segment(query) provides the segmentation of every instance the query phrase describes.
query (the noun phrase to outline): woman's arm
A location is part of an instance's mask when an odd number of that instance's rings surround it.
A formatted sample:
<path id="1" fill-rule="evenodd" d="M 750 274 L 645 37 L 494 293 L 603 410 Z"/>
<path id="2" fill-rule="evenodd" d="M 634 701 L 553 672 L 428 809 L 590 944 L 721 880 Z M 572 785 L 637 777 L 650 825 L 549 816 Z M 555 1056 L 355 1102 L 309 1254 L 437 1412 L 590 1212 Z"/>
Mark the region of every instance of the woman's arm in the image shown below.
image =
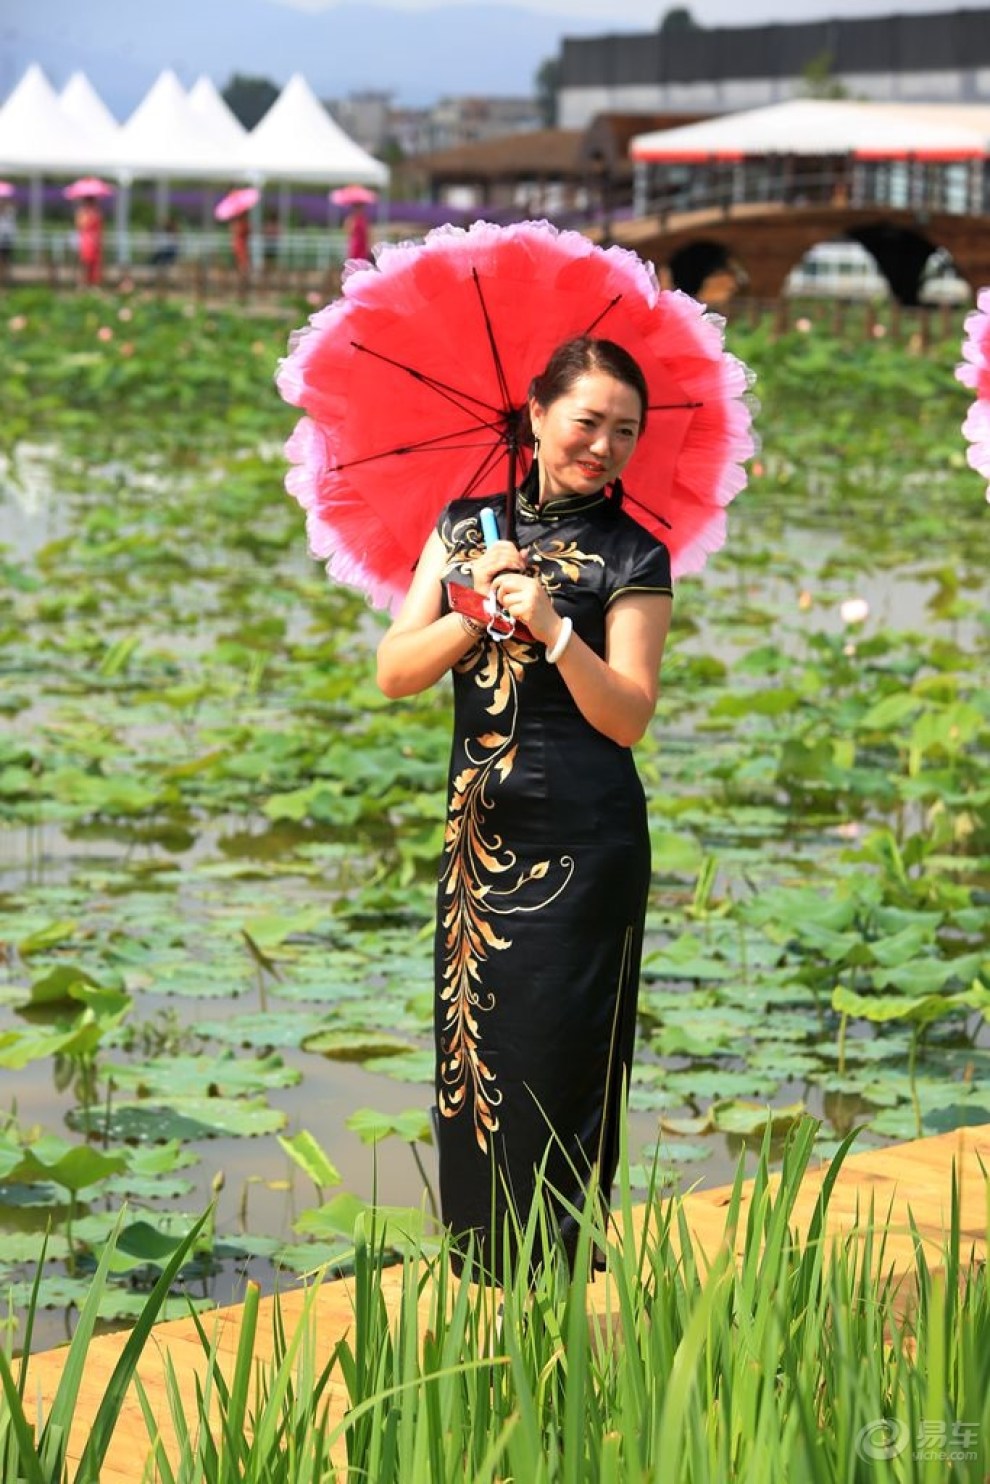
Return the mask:
<path id="1" fill-rule="evenodd" d="M 606 657 L 602 659 L 573 632 L 557 663 L 562 677 L 583 717 L 595 728 L 622 746 L 631 746 L 643 736 L 655 711 L 659 688 L 659 669 L 672 611 L 672 599 L 665 594 L 629 593 L 619 596 L 606 612 Z M 527 625 L 535 637 L 552 650 L 562 632 L 562 621 L 540 579 L 520 573 L 499 574 L 494 582 L 500 605 Z"/>
<path id="2" fill-rule="evenodd" d="M 377 682 L 384 694 L 393 699 L 418 693 L 434 685 L 478 640 L 456 613 L 442 614 L 441 583 L 448 559 L 448 554 L 438 534 L 434 531 L 426 542 L 400 613 L 383 638 L 377 652 Z M 475 589 L 487 594 L 495 571 L 524 567 L 524 560 L 513 544 L 502 541 L 480 554 L 471 565 Z"/>
<path id="3" fill-rule="evenodd" d="M 631 746 L 642 738 L 655 712 L 659 691 L 660 664 L 671 618 L 672 599 L 664 594 L 628 594 L 617 598 L 606 614 L 606 653 L 604 661 L 574 633 L 557 663 L 558 669 L 580 712 L 591 725 L 620 745 Z M 548 637 L 552 647 L 559 629 Z"/>
<path id="4" fill-rule="evenodd" d="M 443 614 L 441 607 L 441 581 L 448 554 L 435 531 L 428 539 L 416 568 L 411 585 L 397 617 L 382 639 L 377 652 L 377 683 L 385 695 L 392 699 L 419 693 L 432 685 L 477 642 L 456 613 Z"/>

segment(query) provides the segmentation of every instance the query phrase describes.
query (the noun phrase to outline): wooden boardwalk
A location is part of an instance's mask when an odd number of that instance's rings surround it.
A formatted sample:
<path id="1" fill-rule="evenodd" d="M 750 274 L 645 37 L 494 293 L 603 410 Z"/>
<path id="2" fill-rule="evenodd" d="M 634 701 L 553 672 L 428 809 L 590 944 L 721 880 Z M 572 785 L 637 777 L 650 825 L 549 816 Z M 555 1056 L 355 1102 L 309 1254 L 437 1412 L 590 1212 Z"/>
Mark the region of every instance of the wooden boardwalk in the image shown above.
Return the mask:
<path id="1" fill-rule="evenodd" d="M 885 1231 L 884 1268 L 903 1275 L 915 1271 L 917 1243 L 908 1217 L 913 1218 L 930 1267 L 936 1268 L 950 1221 L 952 1169 L 955 1162 L 960 1197 L 961 1261 L 985 1261 L 990 1207 L 990 1124 L 848 1156 L 835 1183 L 828 1209 L 827 1234 L 835 1238 L 859 1229 L 873 1207 L 876 1225 Z M 185 1319 L 158 1324 L 137 1368 L 160 1424 L 166 1447 L 172 1440 L 165 1381 L 167 1356 L 178 1376 L 189 1419 L 196 1416 L 195 1387 L 206 1368 L 203 1348 L 192 1320 Z M 150 1449 L 146 1425 L 133 1389 L 126 1399 L 101 1477 L 101 1484 L 138 1484 Z M 76 1462 L 127 1334 L 99 1336 L 91 1343 L 70 1445 L 70 1460 Z M 693 1192 L 682 1200 L 698 1252 L 711 1259 L 723 1244 L 730 1187 Z M 326 1358 L 353 1320 L 351 1284 L 345 1279 L 323 1283 L 315 1297 L 316 1355 Z M 26 1396 L 31 1407 L 47 1408 L 54 1395 L 66 1351 L 64 1347 L 30 1357 Z M 208 1335 L 217 1337 L 222 1372 L 230 1377 L 241 1324 L 240 1305 L 210 1311 L 202 1320 Z M 807 1231 L 827 1165 L 807 1171 L 790 1221 L 799 1237 Z M 255 1355 L 258 1361 L 270 1360 L 274 1347 L 274 1298 L 262 1300 Z M 286 1333 L 290 1335 L 304 1305 L 302 1289 L 281 1294 L 279 1302 Z M 402 1287 L 401 1266 L 384 1271 L 381 1286 L 390 1313 L 396 1313 Z M 347 1396 L 341 1384 L 330 1393 L 332 1420 L 342 1418 Z M 752 1190 L 752 1181 L 744 1189 L 743 1218 Z M 641 1223 L 646 1212 L 641 1207 L 635 1216 Z"/>

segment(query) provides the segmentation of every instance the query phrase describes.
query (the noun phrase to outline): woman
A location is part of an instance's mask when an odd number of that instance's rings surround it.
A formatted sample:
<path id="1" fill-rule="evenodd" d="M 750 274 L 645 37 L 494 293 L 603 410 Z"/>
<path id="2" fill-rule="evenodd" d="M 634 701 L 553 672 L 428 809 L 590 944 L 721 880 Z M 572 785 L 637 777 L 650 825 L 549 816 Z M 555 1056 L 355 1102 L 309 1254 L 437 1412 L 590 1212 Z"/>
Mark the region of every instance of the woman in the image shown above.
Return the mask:
<path id="1" fill-rule="evenodd" d="M 236 271 L 239 278 L 246 280 L 250 271 L 250 220 L 248 214 L 244 212 L 232 218 L 230 227 L 231 249 Z"/>
<path id="2" fill-rule="evenodd" d="M 74 222 L 81 279 L 83 286 L 98 286 L 102 279 L 102 248 L 103 218 L 94 198 L 86 197 L 81 202 L 76 212 Z"/>
<path id="3" fill-rule="evenodd" d="M 570 1259 L 578 1233 L 566 1204 L 581 1207 L 593 1170 L 605 1203 L 616 1167 L 619 1104 L 632 1056 L 640 960 L 650 869 L 645 801 L 630 750 L 655 714 L 660 661 L 672 610 L 668 551 L 621 509 L 621 475 L 644 428 L 648 398 L 644 374 L 630 355 L 613 342 L 582 337 L 560 346 L 531 386 L 528 408 L 535 449 L 533 470 L 516 498 L 518 542 L 483 543 L 476 497 L 449 503 L 425 546 L 403 607 L 378 649 L 378 684 L 390 698 L 419 693 L 453 670 L 455 721 L 445 844 L 440 870 L 435 948 L 437 1121 L 443 1218 L 463 1247 L 470 1235 L 489 1277 L 502 1282 L 506 1213 L 525 1221 L 541 1168 L 552 1191 L 564 1249 Z M 521 628 L 501 641 L 450 603 L 458 582 L 493 600 Z M 505 498 L 489 500 L 505 532 Z"/>
<path id="4" fill-rule="evenodd" d="M 352 260 L 372 260 L 368 220 L 363 203 L 357 202 L 354 206 L 345 223 L 347 235 L 347 259 Z"/>

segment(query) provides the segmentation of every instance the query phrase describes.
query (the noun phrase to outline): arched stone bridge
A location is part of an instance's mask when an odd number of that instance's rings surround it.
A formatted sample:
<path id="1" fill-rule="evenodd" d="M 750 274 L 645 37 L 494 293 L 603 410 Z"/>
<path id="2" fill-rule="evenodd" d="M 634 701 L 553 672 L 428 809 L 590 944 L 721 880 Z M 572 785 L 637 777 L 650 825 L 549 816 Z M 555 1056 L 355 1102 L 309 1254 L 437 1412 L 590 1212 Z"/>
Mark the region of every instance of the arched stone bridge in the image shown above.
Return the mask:
<path id="1" fill-rule="evenodd" d="M 851 206 L 819 204 L 793 206 L 771 203 L 736 204 L 724 209 L 705 209 L 672 215 L 662 221 L 657 216 L 609 224 L 608 237 L 654 263 L 675 286 L 695 294 L 708 276 L 732 265 L 743 271 L 746 295 L 761 299 L 779 298 L 789 273 L 815 244 L 840 239 L 857 241 L 873 255 L 895 298 L 904 305 L 918 304 L 922 270 L 931 253 L 942 248 L 950 253 L 958 272 L 974 290 L 990 284 L 990 217 L 892 208 L 874 204 Z"/>

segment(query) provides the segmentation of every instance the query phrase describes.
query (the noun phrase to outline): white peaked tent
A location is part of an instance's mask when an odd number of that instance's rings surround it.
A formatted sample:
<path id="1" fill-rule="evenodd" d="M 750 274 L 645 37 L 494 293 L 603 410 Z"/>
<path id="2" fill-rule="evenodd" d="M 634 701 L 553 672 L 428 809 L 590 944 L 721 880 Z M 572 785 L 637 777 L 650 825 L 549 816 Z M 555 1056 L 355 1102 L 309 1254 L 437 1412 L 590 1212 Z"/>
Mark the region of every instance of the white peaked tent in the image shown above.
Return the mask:
<path id="1" fill-rule="evenodd" d="M 333 120 L 300 74 L 295 74 L 285 86 L 277 99 L 247 137 L 243 157 L 244 170 L 256 181 L 294 182 L 333 185 L 352 183 L 379 188 L 386 188 L 390 177 L 387 167 L 357 145 Z"/>
<path id="2" fill-rule="evenodd" d="M 208 77 L 202 74 L 188 93 L 188 105 L 212 139 L 229 149 L 232 155 L 236 152 L 239 160 L 247 135 L 246 130 Z"/>
<path id="3" fill-rule="evenodd" d="M 55 91 L 40 67 L 32 63 L 0 111 L 0 170 L 5 174 L 36 175 L 47 173 L 67 176 L 112 167 L 112 160 L 101 152 L 101 143 L 90 128 L 66 114 Z"/>
<path id="4" fill-rule="evenodd" d="M 931 106 L 915 111 L 910 104 L 903 106 L 841 100 L 793 99 L 783 103 L 712 118 L 696 124 L 633 136 L 629 146 L 630 158 L 637 163 L 683 164 L 740 160 L 748 156 L 777 155 L 846 155 L 863 160 L 912 159 L 948 162 L 976 159 L 986 154 L 990 137 L 990 109 L 982 110 L 986 116 L 981 126 L 975 117 L 935 119 Z"/>
<path id="5" fill-rule="evenodd" d="M 83 72 L 75 71 L 58 96 L 62 110 L 77 127 L 82 129 L 91 139 L 102 141 L 106 160 L 113 160 L 116 156 L 116 142 L 120 127 L 117 120 L 101 99 Z"/>
<path id="6" fill-rule="evenodd" d="M 114 163 L 111 136 L 65 111 L 58 96 L 40 66 L 31 64 L 0 110 L 0 174 L 30 177 L 29 196 L 29 228 L 32 241 L 40 244 L 42 213 L 42 176 L 47 174 L 66 177 L 100 170 L 111 171 Z"/>
<path id="7" fill-rule="evenodd" d="M 219 180 L 239 173 L 236 147 L 218 137 L 205 124 L 201 113 L 193 109 L 174 71 L 165 69 L 121 128 L 118 143 L 118 172 L 121 179 L 182 177 Z"/>

